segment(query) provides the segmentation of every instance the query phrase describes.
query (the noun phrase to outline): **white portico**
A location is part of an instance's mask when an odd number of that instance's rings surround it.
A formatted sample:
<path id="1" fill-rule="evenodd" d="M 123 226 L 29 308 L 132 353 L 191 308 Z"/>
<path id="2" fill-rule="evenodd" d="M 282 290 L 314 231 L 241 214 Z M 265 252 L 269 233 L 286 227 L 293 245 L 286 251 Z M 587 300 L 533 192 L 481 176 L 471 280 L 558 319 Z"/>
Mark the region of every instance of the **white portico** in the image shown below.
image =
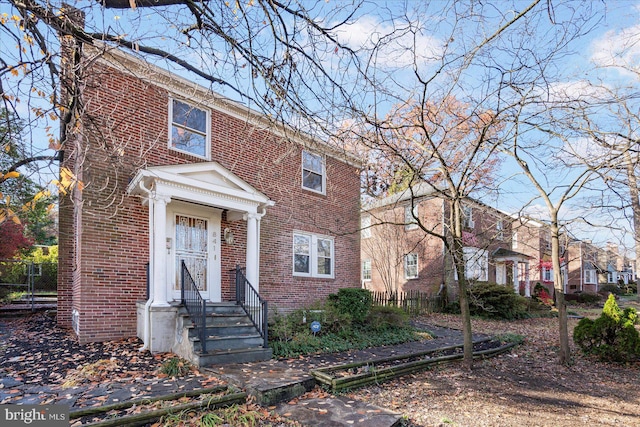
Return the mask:
<path id="1" fill-rule="evenodd" d="M 520 293 L 520 279 L 524 280 L 524 287 L 525 297 L 531 297 L 529 264 L 530 256 L 503 248 L 500 248 L 493 252 L 492 257 L 496 267 L 496 283 L 506 285 L 507 283 L 507 267 L 511 266 L 512 270 L 511 274 L 513 279 L 513 287 L 516 294 Z"/>
<path id="2" fill-rule="evenodd" d="M 267 208 L 275 203 L 269 198 L 216 162 L 203 162 L 180 165 L 159 166 L 140 169 L 128 187 L 128 194 L 142 197 L 142 204 L 149 206 L 149 298 L 144 307 L 143 318 L 138 321 L 141 337 L 152 352 L 169 351 L 173 336 L 168 332 L 175 327 L 175 307 L 180 298 L 179 266 L 182 261 L 186 263 L 204 300 L 218 302 L 221 298 L 221 251 L 222 237 L 221 222 L 222 212 L 226 211 L 228 221 L 246 220 L 246 278 L 255 288 L 259 289 L 259 273 L 260 221 Z"/>

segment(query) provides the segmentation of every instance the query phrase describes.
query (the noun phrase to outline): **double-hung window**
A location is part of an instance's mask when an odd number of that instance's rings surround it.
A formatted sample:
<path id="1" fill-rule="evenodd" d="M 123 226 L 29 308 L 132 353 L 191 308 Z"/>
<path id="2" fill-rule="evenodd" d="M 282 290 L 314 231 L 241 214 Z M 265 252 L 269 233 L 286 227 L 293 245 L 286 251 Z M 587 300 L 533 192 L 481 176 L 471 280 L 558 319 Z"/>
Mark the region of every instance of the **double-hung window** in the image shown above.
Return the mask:
<path id="1" fill-rule="evenodd" d="M 542 274 L 543 272 L 543 281 L 547 282 L 551 282 L 554 281 L 554 277 L 553 270 L 552 268 L 543 267 Z"/>
<path id="2" fill-rule="evenodd" d="M 302 187 L 309 190 L 324 194 L 326 185 L 326 174 L 325 161 L 323 156 L 306 151 L 302 151 Z"/>
<path id="3" fill-rule="evenodd" d="M 488 253 L 486 250 L 474 247 L 463 247 L 463 255 L 465 263 L 465 275 L 468 280 L 488 281 Z M 455 280 L 458 280 L 457 272 L 455 269 L 454 272 Z"/>
<path id="4" fill-rule="evenodd" d="M 505 239 L 504 238 L 504 226 L 503 221 L 502 219 L 498 219 L 496 222 L 496 239 L 501 240 Z"/>
<path id="5" fill-rule="evenodd" d="M 371 281 L 372 279 L 372 263 L 371 259 L 366 259 L 362 261 L 362 280 L 365 281 Z"/>
<path id="6" fill-rule="evenodd" d="M 361 238 L 370 238 L 372 234 L 371 231 L 371 216 L 369 215 L 363 215 L 361 218 Z"/>
<path id="7" fill-rule="evenodd" d="M 418 255 L 413 253 L 404 256 L 404 271 L 406 279 L 414 279 L 418 278 Z"/>
<path id="8" fill-rule="evenodd" d="M 210 136 L 209 113 L 207 110 L 201 109 L 178 100 L 174 99 L 169 103 L 170 126 L 170 131 L 169 148 L 204 158 L 209 158 L 210 148 Z"/>
<path id="9" fill-rule="evenodd" d="M 404 210 L 404 214 L 405 230 L 412 230 L 418 228 L 417 220 L 416 219 L 418 216 L 418 205 L 412 206 L 405 206 Z"/>
<path id="10" fill-rule="evenodd" d="M 329 278 L 334 278 L 334 240 L 330 237 L 304 233 L 294 233 L 293 238 L 293 276 L 299 276 Z"/>
<path id="11" fill-rule="evenodd" d="M 587 284 L 596 284 L 597 282 L 597 275 L 596 270 L 592 269 L 585 269 L 584 272 L 584 283 Z"/>
<path id="12" fill-rule="evenodd" d="M 473 229 L 475 225 L 473 219 L 473 211 L 472 207 L 468 206 L 462 206 L 463 223 L 463 227 L 471 229 Z"/>

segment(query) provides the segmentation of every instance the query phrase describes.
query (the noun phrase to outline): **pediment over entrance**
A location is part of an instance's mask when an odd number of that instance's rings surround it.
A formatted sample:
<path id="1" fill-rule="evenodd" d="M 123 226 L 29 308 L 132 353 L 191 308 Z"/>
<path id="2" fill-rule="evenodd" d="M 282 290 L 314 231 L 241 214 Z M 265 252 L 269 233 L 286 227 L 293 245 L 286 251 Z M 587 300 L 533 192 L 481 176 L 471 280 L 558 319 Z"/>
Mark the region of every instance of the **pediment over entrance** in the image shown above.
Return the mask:
<path id="1" fill-rule="evenodd" d="M 216 162 L 202 162 L 192 164 L 157 166 L 139 170 L 127 189 L 127 194 L 148 197 L 152 190 L 156 197 L 160 195 L 173 199 L 191 202 L 242 212 L 253 212 L 262 207 L 272 206 L 274 203 L 268 197 L 221 165 Z"/>

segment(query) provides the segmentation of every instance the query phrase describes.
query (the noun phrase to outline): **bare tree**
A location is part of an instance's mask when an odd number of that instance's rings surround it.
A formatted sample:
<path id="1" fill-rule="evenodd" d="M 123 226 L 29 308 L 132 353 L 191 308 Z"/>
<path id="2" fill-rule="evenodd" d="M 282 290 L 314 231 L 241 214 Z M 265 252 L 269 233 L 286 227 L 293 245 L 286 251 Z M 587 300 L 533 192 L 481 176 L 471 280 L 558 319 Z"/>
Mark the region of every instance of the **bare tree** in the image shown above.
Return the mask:
<path id="1" fill-rule="evenodd" d="M 62 193 L 82 184 L 79 173 L 96 165 L 86 164 L 79 139 L 101 141 L 93 146 L 114 170 L 124 167 L 116 161 L 128 144 L 107 133 L 99 133 L 92 126 L 77 127 L 79 117 L 87 118 L 83 93 L 90 78 L 85 71 L 102 55 L 113 49 L 121 49 L 149 63 L 172 69 L 223 95 L 241 102 L 271 118 L 274 124 L 287 124 L 289 132 L 303 132 L 325 138 L 339 121 L 335 118 L 348 106 L 359 100 L 358 82 L 366 80 L 356 77 L 360 66 L 354 51 L 337 40 L 335 33 L 358 10 L 359 2 L 343 3 L 338 8 L 320 1 L 307 4 L 260 0 L 241 2 L 177 0 L 143 1 L 105 0 L 101 2 L 22 0 L 9 0 L 5 6 L 8 10 L 0 18 L 0 35 L 7 42 L 0 55 L 0 74 L 4 108 L 23 121 L 31 132 L 28 136 L 29 144 L 42 152 L 25 156 L 14 168 L 28 163 L 62 157 L 63 152 L 66 160 L 60 178 Z M 117 205 L 118 193 L 107 185 L 94 183 L 93 189 L 101 193 L 106 205 Z M 109 116 L 99 118 L 109 123 Z"/>

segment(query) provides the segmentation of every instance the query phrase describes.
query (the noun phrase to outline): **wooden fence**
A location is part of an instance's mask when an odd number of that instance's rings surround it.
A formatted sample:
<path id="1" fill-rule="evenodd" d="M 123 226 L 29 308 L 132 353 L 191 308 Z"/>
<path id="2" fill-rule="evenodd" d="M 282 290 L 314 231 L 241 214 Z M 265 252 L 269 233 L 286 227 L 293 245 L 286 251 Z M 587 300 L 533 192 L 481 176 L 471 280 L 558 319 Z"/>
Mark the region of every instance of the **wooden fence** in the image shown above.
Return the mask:
<path id="1" fill-rule="evenodd" d="M 443 307 L 444 302 L 442 296 L 423 293 L 416 290 L 405 292 L 393 292 L 371 291 L 374 306 L 392 306 L 399 307 L 410 314 L 426 314 L 436 312 L 441 312 Z"/>

